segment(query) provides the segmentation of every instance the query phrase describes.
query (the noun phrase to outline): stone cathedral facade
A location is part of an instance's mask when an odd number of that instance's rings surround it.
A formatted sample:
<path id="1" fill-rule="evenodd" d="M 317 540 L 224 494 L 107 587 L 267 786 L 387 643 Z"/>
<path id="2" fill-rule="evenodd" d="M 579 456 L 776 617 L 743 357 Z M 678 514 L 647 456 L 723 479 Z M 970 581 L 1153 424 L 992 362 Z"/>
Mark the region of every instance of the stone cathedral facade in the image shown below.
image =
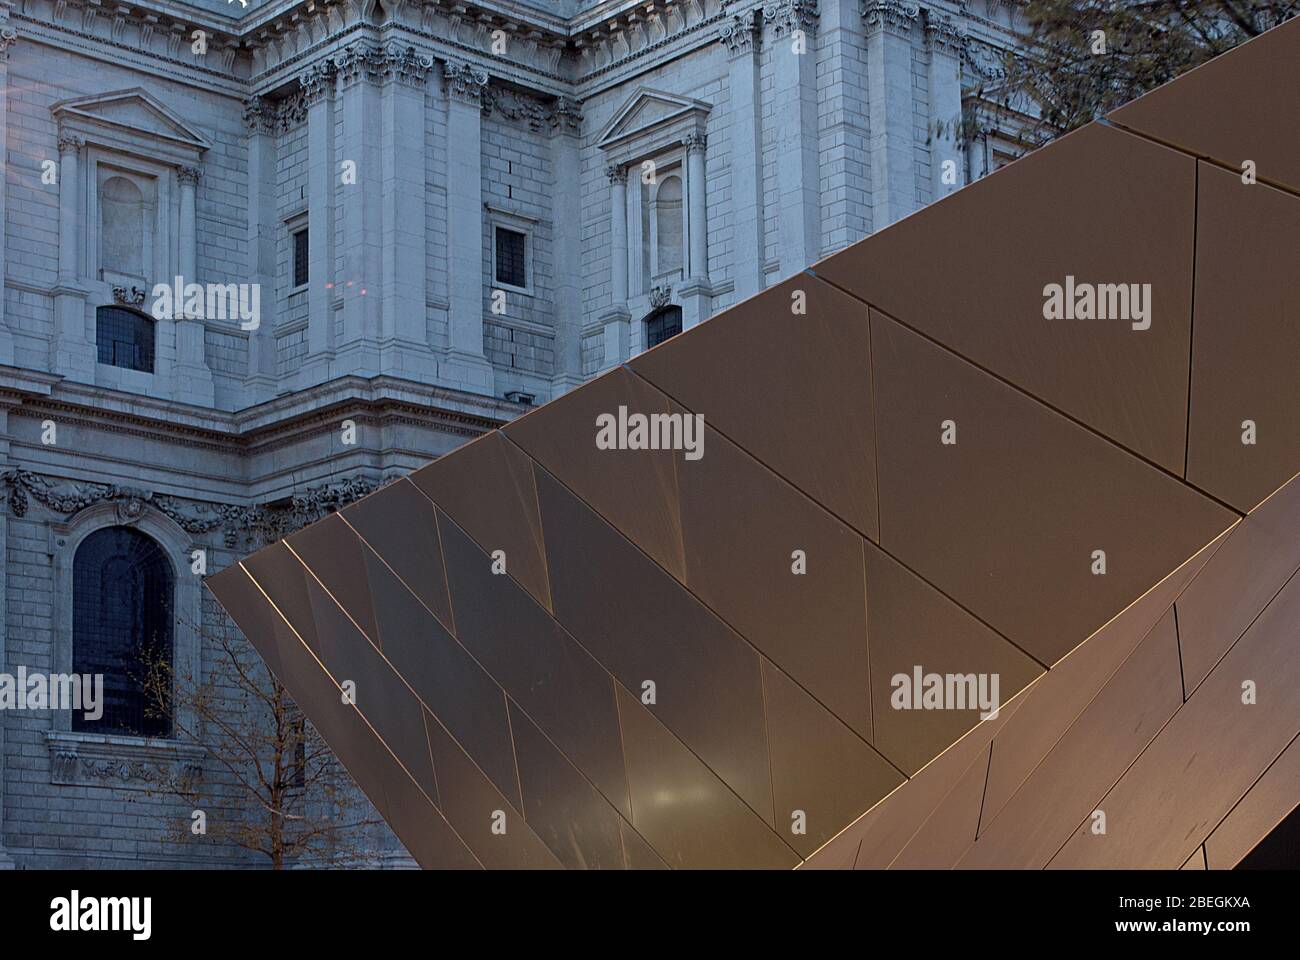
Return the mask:
<path id="1" fill-rule="evenodd" d="M 1015 156 L 1017 120 L 978 95 L 1016 34 L 1015 4 L 997 0 L 402 0 L 0 0 L 0 209 L 5 229 L 0 251 L 0 673 L 65 673 L 90 663 L 125 672 L 131 630 L 162 621 L 171 662 L 202 673 L 209 632 L 233 629 L 190 567 L 200 550 L 209 573 L 904 216 Z M 238 792 L 198 749 L 134 718 L 129 677 L 107 677 L 112 724 L 86 729 L 60 710 L 0 710 L 0 866 L 241 866 L 257 862 L 233 846 L 168 840 L 165 825 L 189 814 L 153 789 L 159 777 L 199 774 L 237 810 Z M 400 863 L 404 852 L 379 832 L 359 856 Z"/>

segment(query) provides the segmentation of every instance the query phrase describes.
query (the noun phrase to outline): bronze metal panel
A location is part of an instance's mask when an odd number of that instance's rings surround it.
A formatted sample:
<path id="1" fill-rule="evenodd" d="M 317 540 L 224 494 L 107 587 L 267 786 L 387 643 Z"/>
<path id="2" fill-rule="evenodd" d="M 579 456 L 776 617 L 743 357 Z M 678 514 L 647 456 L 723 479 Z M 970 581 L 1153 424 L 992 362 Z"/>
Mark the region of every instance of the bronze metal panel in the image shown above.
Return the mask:
<path id="1" fill-rule="evenodd" d="M 812 271 L 1181 477 L 1184 465 L 1195 196 L 1195 160 L 1117 129 L 1089 124 L 814 266 Z M 1066 283 L 1069 275 L 1082 284 L 1151 283 L 1150 329 L 1134 330 L 1129 319 L 1044 319 L 1045 286 Z M 877 395 L 877 410 L 888 411 L 884 398 Z"/>
<path id="2" fill-rule="evenodd" d="M 350 527 L 335 513 L 288 537 L 284 541 L 303 564 L 308 567 L 373 642 L 380 643 L 375 625 L 373 601 L 368 581 L 367 564 L 363 556 L 364 546 Z"/>
<path id="3" fill-rule="evenodd" d="M 386 767 L 383 778 L 388 801 L 388 809 L 385 817 L 394 832 L 419 865 L 426 869 L 482 869 L 482 864 L 462 841 L 443 815 L 386 750 L 376 745 L 375 751 L 380 763 Z"/>
<path id="4" fill-rule="evenodd" d="M 1204 870 L 1208 869 L 1205 860 L 1205 850 L 1204 845 L 1194 852 L 1183 865 L 1180 870 Z"/>
<path id="5" fill-rule="evenodd" d="M 451 627 L 450 610 L 433 505 L 409 480 L 403 479 L 386 486 L 341 511 L 339 515 L 388 565 L 429 610 L 447 627 Z"/>
<path id="6" fill-rule="evenodd" d="M 597 417 L 605 413 L 617 417 L 622 406 L 630 414 L 668 413 L 667 398 L 643 380 L 620 367 L 507 425 L 503 433 L 673 575 L 685 579 L 677 493 L 677 473 L 682 465 L 683 451 L 597 449 Z"/>
<path id="7" fill-rule="evenodd" d="M 1204 847 L 1209 869 L 1232 869 L 1300 803 L 1300 738 L 1293 740 L 1209 836 Z"/>
<path id="8" fill-rule="evenodd" d="M 872 665 L 873 743 L 882 754 L 910 776 L 982 721 L 977 703 L 973 709 L 923 709 L 915 702 L 910 709 L 896 708 L 894 678 L 901 675 L 910 684 L 918 668 L 924 674 L 998 675 L 998 699 L 993 709 L 1015 696 L 1044 672 L 1042 666 L 874 546 L 867 543 L 868 627 Z"/>
<path id="9" fill-rule="evenodd" d="M 280 678 L 283 670 L 275 637 L 281 619 L 238 562 L 204 579 L 204 584 L 211 591 L 228 615 L 265 661 L 272 674 Z"/>
<path id="10" fill-rule="evenodd" d="M 1005 725 L 996 739 L 983 807 L 982 824 L 988 824 L 1108 682 L 1134 650 L 1169 612 L 1175 600 L 1239 527 L 1219 537 L 1063 659 L 1029 693 L 1016 721 Z"/>
<path id="11" fill-rule="evenodd" d="M 496 430 L 413 473 L 408 479 L 460 525 L 485 552 L 505 551 L 508 572 L 540 605 L 551 608 L 541 531 L 530 461 Z"/>
<path id="12" fill-rule="evenodd" d="M 632 695 L 616 685 L 616 697 L 621 720 L 634 827 L 668 865 L 677 868 L 792 868 L 800 859 L 781 839 Z"/>
<path id="13" fill-rule="evenodd" d="M 904 781 L 904 776 L 851 730 L 770 662 L 763 660 L 763 676 L 776 811 L 776 828 L 801 856 L 808 857 Z M 793 833 L 797 812 L 801 812 L 805 833 Z"/>
<path id="14" fill-rule="evenodd" d="M 1289 253 L 1300 230 L 1300 199 L 1263 184 L 1243 185 L 1240 175 L 1204 163 L 1200 165 L 1197 241 L 1197 264 L 1187 479 L 1246 513 L 1300 471 L 1300 380 L 1295 365 L 1300 352 L 1300 327 L 1294 320 L 1300 297 L 1300 276 Z M 1242 443 L 1244 421 L 1256 423 L 1255 444 Z"/>
<path id="15" fill-rule="evenodd" d="M 498 684 L 445 629 L 405 585 L 367 548 L 372 569 L 370 580 L 385 657 L 426 706 L 430 708 L 503 793 L 513 798 L 520 795 L 504 693 Z"/>
<path id="16" fill-rule="evenodd" d="M 620 827 L 624 847 L 626 868 L 634 870 L 665 870 L 669 869 L 667 865 L 663 860 L 635 830 L 629 823 L 620 818 Z"/>
<path id="17" fill-rule="evenodd" d="M 1300 87 L 1300 62 L 1295 54 L 1300 25 L 1291 20 L 1222 55 L 1109 114 L 1108 119 L 1195 154 L 1210 157 L 1240 171 L 1243 160 L 1255 160 L 1258 178 L 1300 189 L 1300 132 L 1294 124 L 1281 119 L 1277 92 Z"/>
<path id="18" fill-rule="evenodd" d="M 1238 518 L 1226 509 L 873 310 L 873 352 L 877 393 L 882 547 L 1044 664 L 1053 664 L 1226 529 Z M 941 444 L 941 424 L 947 419 L 956 422 L 956 444 Z M 1092 551 L 1105 550 L 1108 574 L 1092 574 Z"/>
<path id="19" fill-rule="evenodd" d="M 439 522 L 458 639 L 480 664 L 620 811 L 629 812 L 626 780 L 619 743 L 618 716 L 613 697 L 614 680 L 558 623 L 508 576 L 492 574 L 491 561 L 460 528 L 440 513 Z"/>
<path id="20" fill-rule="evenodd" d="M 979 838 L 961 860 L 961 867 L 1042 869 L 1074 830 L 1097 807 L 1100 799 L 1183 703 L 1178 666 L 1178 641 L 1171 609 L 1133 652 L 995 816 L 987 817 Z M 1125 813 L 1103 804 L 1110 818 L 1121 818 Z M 992 744 L 995 762 L 1001 746 L 1001 735 Z M 1016 722 L 1024 722 L 1028 715 L 1022 711 Z"/>
<path id="21" fill-rule="evenodd" d="M 434 765 L 438 772 L 440 808 L 463 842 L 488 869 L 561 869 L 562 864 L 528 825 L 515 804 L 509 801 L 427 710 L 423 714 Z M 504 823 L 504 832 L 494 832 L 494 826 Z"/>
<path id="22" fill-rule="evenodd" d="M 773 823 L 772 792 L 758 655 L 755 649 L 595 513 L 539 467 L 537 477 L 556 619 L 628 689 L 640 697 L 645 681 L 655 682 L 654 714 L 769 824 Z"/>
<path id="23" fill-rule="evenodd" d="M 707 422 L 864 535 L 874 539 L 877 531 L 874 449 L 874 421 L 870 374 L 869 330 L 866 305 L 805 273 L 720 313 L 686 338 L 675 338 L 630 361 L 628 366 L 691 411 L 703 414 Z M 792 314 L 796 292 L 803 295 L 806 314 Z M 780 414 L 775 416 L 769 398 L 780 398 Z"/>
<path id="24" fill-rule="evenodd" d="M 1212 558 L 1177 602 L 1185 684 L 1189 695 L 1209 673 L 1215 663 L 1239 637 L 1300 564 L 1300 480 L 1294 480 L 1251 512 L 1228 536 L 1221 550 Z"/>
<path id="25" fill-rule="evenodd" d="M 710 607 L 868 742 L 872 736 L 863 537 L 708 426 L 705 422 L 705 455 L 699 460 L 678 465 L 678 479 L 688 587 Z M 803 550 L 806 573 L 794 574 L 794 553 Z"/>
<path id="26" fill-rule="evenodd" d="M 890 869 L 951 869 L 973 841 L 977 830 L 992 745 L 989 745 L 970 765 L 920 828 L 910 839 L 890 865 Z"/>
<path id="27" fill-rule="evenodd" d="M 620 825 L 623 821 L 615 809 L 578 771 L 522 711 L 512 704 L 509 711 L 523 795 L 523 813 L 530 827 L 567 868 L 620 869 L 625 867 Z"/>
<path id="28" fill-rule="evenodd" d="M 1049 865 L 1053 867 L 1131 867 L 1176 868 L 1200 844 L 1300 729 L 1300 644 L 1296 644 L 1295 625 L 1300 618 L 1300 577 L 1293 577 L 1098 806 L 1108 811 L 1108 833 L 1094 836 L 1084 823 Z M 1244 680 L 1257 684 L 1257 704 L 1242 704 Z"/>

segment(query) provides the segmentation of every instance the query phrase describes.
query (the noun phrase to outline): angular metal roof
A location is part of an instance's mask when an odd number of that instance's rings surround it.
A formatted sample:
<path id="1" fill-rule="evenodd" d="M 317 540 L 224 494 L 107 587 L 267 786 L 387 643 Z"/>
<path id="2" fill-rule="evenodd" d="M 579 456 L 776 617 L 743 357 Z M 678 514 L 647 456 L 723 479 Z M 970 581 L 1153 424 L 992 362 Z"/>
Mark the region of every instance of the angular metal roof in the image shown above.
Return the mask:
<path id="1" fill-rule="evenodd" d="M 1291 22 L 815 266 L 207 580 L 211 589 L 424 867 L 1231 867 L 1292 808 L 1300 775 L 1300 376 L 1300 278 L 1292 252 L 1300 227 L 1300 136 L 1280 94 L 1300 81 L 1300 22 Z"/>

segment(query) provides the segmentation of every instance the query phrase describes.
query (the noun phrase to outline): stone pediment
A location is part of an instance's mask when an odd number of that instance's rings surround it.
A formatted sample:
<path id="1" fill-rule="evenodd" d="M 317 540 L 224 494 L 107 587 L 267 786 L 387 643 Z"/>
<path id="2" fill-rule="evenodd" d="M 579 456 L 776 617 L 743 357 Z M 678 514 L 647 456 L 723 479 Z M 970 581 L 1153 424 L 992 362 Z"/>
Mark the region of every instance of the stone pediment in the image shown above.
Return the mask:
<path id="1" fill-rule="evenodd" d="M 603 130 L 597 142 L 602 151 L 617 151 L 640 139 L 650 140 L 657 139 L 664 133 L 681 134 L 703 131 L 712 104 L 641 86 L 615 113 Z"/>
<path id="2" fill-rule="evenodd" d="M 56 102 L 51 108 L 60 128 L 109 145 L 119 147 L 126 143 L 162 145 L 169 152 L 195 156 L 211 147 L 211 141 L 201 132 L 188 124 L 156 98 L 140 87 Z"/>

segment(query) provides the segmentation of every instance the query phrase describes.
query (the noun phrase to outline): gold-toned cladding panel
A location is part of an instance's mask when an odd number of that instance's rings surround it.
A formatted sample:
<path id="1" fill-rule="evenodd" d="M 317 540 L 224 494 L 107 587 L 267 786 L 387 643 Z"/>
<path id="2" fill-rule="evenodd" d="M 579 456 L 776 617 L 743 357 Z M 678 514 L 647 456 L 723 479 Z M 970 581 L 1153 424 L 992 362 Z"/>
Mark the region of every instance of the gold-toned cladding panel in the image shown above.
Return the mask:
<path id="1" fill-rule="evenodd" d="M 628 366 L 688 409 L 703 414 L 708 423 L 864 535 L 874 539 L 877 531 L 874 450 L 874 421 L 870 373 L 869 331 L 865 304 L 804 273 L 719 314 L 684 338 L 675 338 L 630 361 Z"/>
<path id="2" fill-rule="evenodd" d="M 1300 88 L 1300 59 L 1296 53 L 1300 38 L 1300 22 L 1292 20 L 1266 32 L 1109 114 L 1107 119 L 1194 154 L 1209 157 L 1241 173 L 1245 160 L 1254 161 L 1257 178 L 1300 190 L 1300 131 L 1279 101 L 1277 92 Z"/>
<path id="3" fill-rule="evenodd" d="M 1206 564 L 1193 583 L 1178 599 L 1179 627 L 1186 691 L 1190 694 L 1300 565 L 1300 478 L 1295 479 L 1263 503 L 1229 533 L 1223 546 Z"/>
<path id="4" fill-rule="evenodd" d="M 1080 822 L 1089 817 L 1104 794 L 1182 704 L 1174 615 L 1171 609 L 1130 655 L 1070 727 L 1062 735 L 998 812 L 985 820 L 978 839 L 959 862 L 961 867 L 1041 869 L 1052 857 Z M 1030 717 L 1023 712 L 993 742 L 993 756 L 995 763 L 1003 735 Z"/>
<path id="5" fill-rule="evenodd" d="M 448 515 L 486 552 L 504 551 L 512 576 L 547 610 L 551 606 L 540 527 L 529 459 L 495 430 L 411 474 L 409 480 Z"/>
<path id="6" fill-rule="evenodd" d="M 797 854 L 643 706 L 635 697 L 620 686 L 616 688 L 632 802 L 632 823 L 638 833 L 647 840 L 669 866 L 680 868 L 753 868 L 788 869 L 800 862 Z"/>
<path id="7" fill-rule="evenodd" d="M 970 844 L 977 831 L 991 750 L 991 744 L 974 760 L 920 828 L 889 865 L 891 869 L 951 869 Z"/>
<path id="8" fill-rule="evenodd" d="M 567 868 L 622 869 L 625 865 L 620 825 L 623 821 L 616 810 L 521 710 L 511 704 L 510 713 L 523 796 L 523 812 L 529 825 Z"/>
<path id="9" fill-rule="evenodd" d="M 376 623 L 365 548 L 352 530 L 336 513 L 287 537 L 285 541 L 302 562 L 306 564 L 373 642 L 380 644 Z"/>
<path id="10" fill-rule="evenodd" d="M 481 770 L 432 715 L 425 710 L 423 716 L 434 765 L 439 772 L 439 793 L 441 810 L 464 842 L 488 869 L 560 869 L 563 864 L 530 827 L 519 810 L 518 803 L 503 796 Z"/>
<path id="11" fill-rule="evenodd" d="M 448 628 L 452 628 L 446 583 L 432 502 L 406 478 L 384 487 L 341 511 L 339 515 L 385 562 L 430 611 Z"/>
<path id="12" fill-rule="evenodd" d="M 1045 672 L 1041 665 L 874 546 L 867 543 L 868 629 L 872 663 L 872 698 L 875 734 L 873 743 L 880 752 L 910 776 L 980 722 L 983 714 L 994 712 Z"/>
<path id="13" fill-rule="evenodd" d="M 506 574 L 493 573 L 493 561 L 442 513 L 438 514 L 458 639 L 497 682 L 620 811 L 629 811 L 612 677 L 529 596 Z"/>
<path id="14" fill-rule="evenodd" d="M 1109 812 L 1106 834 L 1096 834 L 1084 823 L 1049 865 L 1056 868 L 1113 867 L 1177 868 L 1221 820 L 1300 730 L 1300 645 L 1296 641 L 1295 625 L 1300 619 L 1300 577 L 1293 577 L 1150 745 L 1097 805 Z"/>
<path id="15" fill-rule="evenodd" d="M 1216 828 L 1205 843 L 1206 858 L 1210 869 L 1232 869 L 1300 803 L 1300 735 L 1296 736 L 1279 757 L 1273 762 L 1245 796 Z"/>
<path id="16" fill-rule="evenodd" d="M 622 416 L 668 414 L 667 397 L 621 366 L 504 427 L 504 433 L 556 478 L 626 535 L 662 567 L 682 580 L 684 572 L 676 477 L 683 451 L 615 448 L 602 441 L 616 437 L 624 421 Z M 598 417 L 612 416 L 615 433 L 603 438 L 598 448 Z"/>
<path id="17" fill-rule="evenodd" d="M 882 547 L 1047 666 L 1053 664 L 1235 522 L 1236 515 L 1124 451 L 873 310 L 873 355 L 877 388 Z"/>
<path id="18" fill-rule="evenodd" d="M 802 856 L 808 857 L 905 780 L 903 775 L 849 728 L 767 660 L 762 661 L 776 811 L 776 828 Z"/>
<path id="19" fill-rule="evenodd" d="M 757 651 L 672 578 L 541 468 L 536 479 L 545 531 L 556 619 L 626 688 L 639 696 L 653 694 L 655 715 L 771 826 L 773 822 L 771 780 Z"/>
<path id="20" fill-rule="evenodd" d="M 1187 480 L 1247 513 L 1300 471 L 1300 325 L 1295 320 L 1300 297 L 1300 278 L 1291 253 L 1300 230 L 1300 198 L 1262 184 L 1244 185 L 1239 175 L 1202 162 L 1200 169 L 1197 239 L 1197 265 Z"/>
<path id="21" fill-rule="evenodd" d="M 1184 465 L 1195 199 L 1195 160 L 1121 131 L 1094 124 L 1076 131 L 814 266 L 812 271 L 1181 477 Z M 1057 316 L 1049 286 L 1058 285 L 1062 311 Z M 878 393 L 877 410 L 888 410 Z"/>
<path id="22" fill-rule="evenodd" d="M 717 613 L 865 739 L 872 739 L 863 537 L 708 426 L 704 428 L 706 454 L 701 460 L 679 464 L 678 477 L 687 585 Z"/>

